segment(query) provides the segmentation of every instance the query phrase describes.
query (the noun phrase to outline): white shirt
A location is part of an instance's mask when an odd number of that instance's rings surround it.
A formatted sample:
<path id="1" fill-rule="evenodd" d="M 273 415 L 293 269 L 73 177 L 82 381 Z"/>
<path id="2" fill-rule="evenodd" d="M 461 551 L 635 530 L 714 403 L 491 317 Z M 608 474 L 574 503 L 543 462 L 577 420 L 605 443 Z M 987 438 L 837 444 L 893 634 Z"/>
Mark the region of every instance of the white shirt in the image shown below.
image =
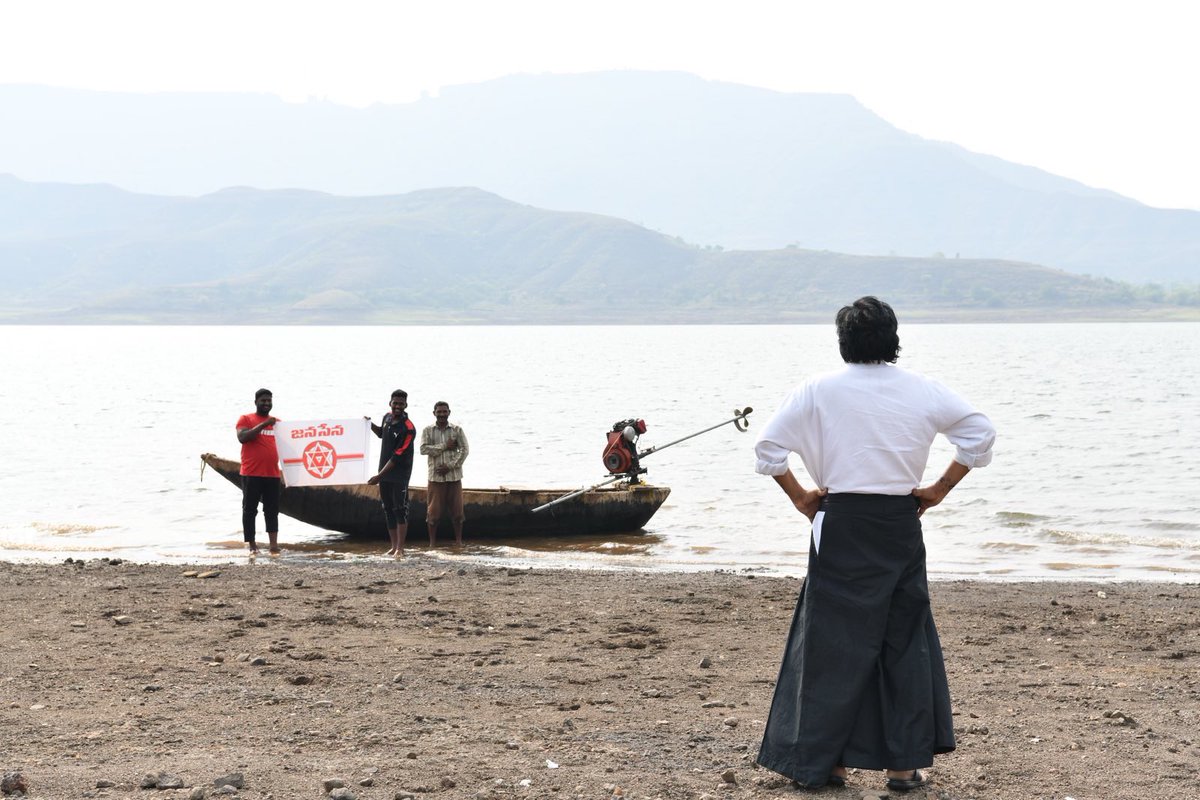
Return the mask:
<path id="1" fill-rule="evenodd" d="M 864 493 L 906 495 L 919 485 L 935 435 L 942 432 L 956 447 L 955 460 L 970 468 L 986 466 L 991 461 L 995 430 L 990 420 L 953 391 L 934 380 L 890 364 L 848 364 L 840 370 L 815 377 L 793 390 L 759 435 L 755 448 L 757 473 L 780 476 L 788 470 L 788 452 L 797 452 L 817 486 L 834 493 Z"/>

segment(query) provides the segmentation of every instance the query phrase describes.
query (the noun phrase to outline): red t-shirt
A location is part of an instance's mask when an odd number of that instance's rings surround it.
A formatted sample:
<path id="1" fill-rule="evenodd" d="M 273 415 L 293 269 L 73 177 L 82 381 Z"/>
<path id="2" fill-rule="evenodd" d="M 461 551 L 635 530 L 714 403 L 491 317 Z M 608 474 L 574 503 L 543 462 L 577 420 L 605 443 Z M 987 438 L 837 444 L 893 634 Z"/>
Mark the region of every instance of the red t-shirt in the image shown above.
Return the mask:
<path id="1" fill-rule="evenodd" d="M 278 456 L 273 426 L 264 429 L 255 437 L 241 444 L 241 465 L 240 474 L 244 476 L 271 477 L 276 478 L 281 477 L 278 461 Z M 240 416 L 235 426 L 238 430 L 253 428 L 268 418 L 255 413 Z"/>

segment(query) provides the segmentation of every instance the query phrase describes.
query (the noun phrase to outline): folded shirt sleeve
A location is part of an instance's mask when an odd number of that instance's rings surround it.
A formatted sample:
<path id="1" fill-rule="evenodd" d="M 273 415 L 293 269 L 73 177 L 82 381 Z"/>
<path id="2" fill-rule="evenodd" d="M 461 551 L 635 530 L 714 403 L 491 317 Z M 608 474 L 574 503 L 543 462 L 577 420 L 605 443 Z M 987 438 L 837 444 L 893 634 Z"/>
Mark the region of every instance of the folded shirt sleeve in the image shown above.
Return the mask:
<path id="1" fill-rule="evenodd" d="M 996 429 L 988 417 L 974 409 L 966 400 L 948 388 L 942 386 L 944 404 L 943 421 L 938 430 L 956 447 L 955 461 L 969 468 L 986 467 L 991 462 L 996 434 Z"/>
<path id="2" fill-rule="evenodd" d="M 789 453 L 799 451 L 801 434 L 798 424 L 801 412 L 799 400 L 795 391 L 788 395 L 778 411 L 770 418 L 757 438 L 755 446 L 755 471 L 760 474 L 776 476 L 785 474 L 789 468 Z"/>
<path id="3" fill-rule="evenodd" d="M 996 432 L 994 427 L 988 418 L 981 413 L 976 412 L 960 421 L 953 432 L 946 432 L 947 437 L 956 447 L 955 460 L 969 468 L 984 467 L 991 463 Z"/>

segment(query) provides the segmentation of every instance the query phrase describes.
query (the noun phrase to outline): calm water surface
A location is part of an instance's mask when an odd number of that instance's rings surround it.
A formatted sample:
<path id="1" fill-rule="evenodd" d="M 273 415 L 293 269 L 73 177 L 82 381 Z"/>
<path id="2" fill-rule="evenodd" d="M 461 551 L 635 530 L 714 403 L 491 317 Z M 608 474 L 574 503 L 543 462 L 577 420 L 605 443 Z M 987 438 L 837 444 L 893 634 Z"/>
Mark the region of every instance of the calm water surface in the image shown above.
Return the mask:
<path id="1" fill-rule="evenodd" d="M 113 556 L 138 561 L 193 563 L 242 559 L 238 490 L 210 471 L 201 480 L 200 453 L 238 457 L 233 425 L 260 385 L 275 391 L 275 413 L 286 420 L 382 415 L 392 388 L 406 388 L 415 424 L 430 424 L 434 400 L 447 399 L 472 441 L 465 485 L 579 487 L 601 481 L 604 434 L 616 419 L 642 417 L 650 427 L 640 446 L 660 445 L 729 418 L 736 407 L 754 406 L 748 435 L 727 426 L 646 458 L 650 481 L 672 487 L 671 497 L 642 533 L 618 537 L 469 545 L 461 554 L 442 547 L 432 554 L 414 540 L 414 557 L 500 561 L 520 565 L 803 573 L 808 529 L 770 479 L 753 473 L 752 436 L 794 383 L 840 364 L 832 326 L 793 326 L 265 328 L 211 327 L 0 327 L 0 405 L 7 428 L 0 468 L 0 559 L 57 561 L 67 557 Z M 943 578 L 1200 580 L 1200 402 L 1200 324 L 901 325 L 902 365 L 943 379 L 991 416 L 1000 431 L 994 463 L 972 473 L 947 501 L 924 517 L 931 575 Z M 381 547 L 356 545 L 284 517 L 282 565 L 294 560 L 372 558 Z M 935 449 L 927 479 L 939 475 L 953 452 L 943 441 Z"/>

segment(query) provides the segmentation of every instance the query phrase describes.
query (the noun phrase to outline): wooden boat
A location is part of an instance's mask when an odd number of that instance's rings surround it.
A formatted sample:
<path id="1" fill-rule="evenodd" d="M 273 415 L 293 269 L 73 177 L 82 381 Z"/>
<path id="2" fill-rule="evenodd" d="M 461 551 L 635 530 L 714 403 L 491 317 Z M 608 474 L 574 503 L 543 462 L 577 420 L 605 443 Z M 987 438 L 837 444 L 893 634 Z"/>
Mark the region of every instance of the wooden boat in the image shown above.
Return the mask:
<path id="1" fill-rule="evenodd" d="M 465 523 L 463 538 L 541 536 L 580 534 L 606 534 L 636 532 L 645 525 L 670 494 L 670 488 L 641 484 L 633 486 L 621 485 L 593 490 L 536 514 L 531 510 L 566 494 L 569 489 L 464 489 Z M 386 530 L 377 487 L 365 485 L 286 487 L 280 497 L 280 512 L 306 523 L 361 539 L 386 539 Z M 410 486 L 408 536 L 426 537 L 426 487 Z M 240 488 L 239 462 L 204 453 L 202 462 Z"/>

